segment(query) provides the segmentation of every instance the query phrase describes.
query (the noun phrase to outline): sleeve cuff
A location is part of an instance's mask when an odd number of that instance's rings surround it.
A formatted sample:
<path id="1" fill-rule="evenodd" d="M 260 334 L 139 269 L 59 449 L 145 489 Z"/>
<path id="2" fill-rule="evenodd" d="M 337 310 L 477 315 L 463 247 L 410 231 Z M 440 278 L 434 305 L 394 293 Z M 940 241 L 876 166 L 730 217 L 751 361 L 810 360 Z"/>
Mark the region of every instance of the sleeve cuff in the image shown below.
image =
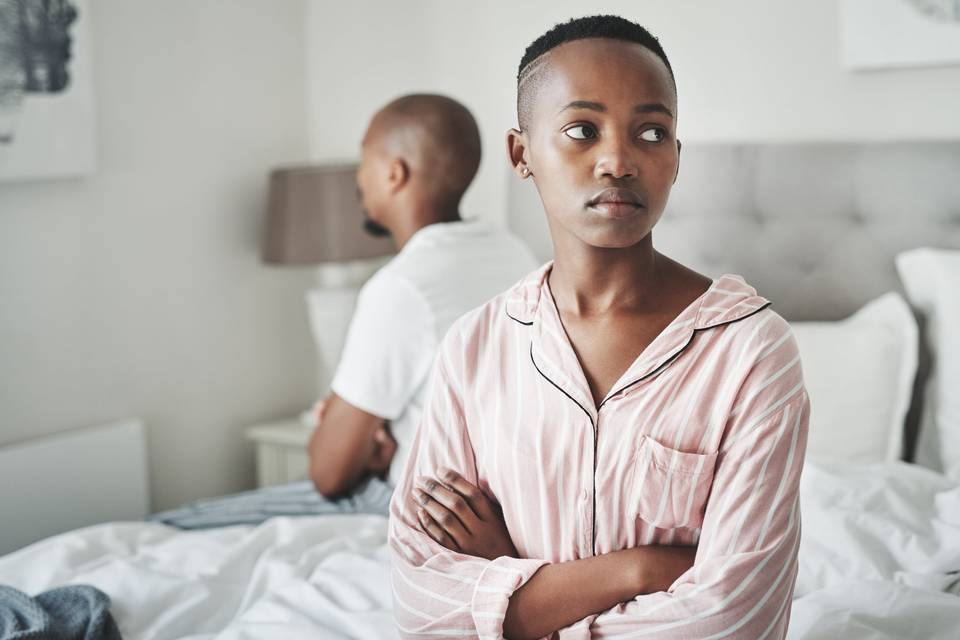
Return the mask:
<path id="1" fill-rule="evenodd" d="M 503 638 L 503 624 L 509 600 L 513 593 L 527 582 L 539 568 L 547 564 L 547 560 L 535 559 L 519 559 L 503 556 L 491 562 L 485 567 L 480 575 L 475 588 L 471 604 L 471 612 L 479 638 Z"/>
<path id="2" fill-rule="evenodd" d="M 383 398 L 370 397 L 366 397 L 361 393 L 355 393 L 347 388 L 335 377 L 330 388 L 332 392 L 351 405 L 365 412 L 385 420 L 397 420 L 402 412 L 402 407 L 398 408 L 387 405 Z"/>

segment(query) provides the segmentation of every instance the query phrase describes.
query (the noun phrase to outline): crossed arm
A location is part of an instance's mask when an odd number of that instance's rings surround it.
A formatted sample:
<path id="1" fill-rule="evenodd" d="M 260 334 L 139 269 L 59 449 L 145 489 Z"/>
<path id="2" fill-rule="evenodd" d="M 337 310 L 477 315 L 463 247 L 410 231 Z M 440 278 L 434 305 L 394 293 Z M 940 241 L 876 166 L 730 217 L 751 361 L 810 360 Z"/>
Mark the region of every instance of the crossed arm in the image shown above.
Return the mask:
<path id="1" fill-rule="evenodd" d="M 673 582 L 693 565 L 696 547 L 651 546 L 633 548 L 579 560 L 543 566 L 511 596 L 503 624 L 504 636 L 514 639 L 539 638 L 591 615 L 602 612 L 639 595 L 667 590 Z M 413 494 L 419 504 L 417 516 L 423 531 L 436 542 L 451 550 L 492 561 L 501 556 L 517 558 L 517 553 L 505 527 L 499 507 L 480 490 L 451 469 L 442 469 L 438 479 L 418 477 Z"/>
<path id="2" fill-rule="evenodd" d="M 712 493 L 706 507 L 701 534 L 692 567 L 667 546 L 630 549 L 562 564 L 511 555 L 504 545 L 487 541 L 492 525 L 491 505 L 475 504 L 469 487 L 446 494 L 437 488 L 453 479 L 428 487 L 431 500 L 466 518 L 455 521 L 434 506 L 432 515 L 414 491 L 416 478 L 437 479 L 444 468 L 453 469 L 469 484 L 478 485 L 477 465 L 461 402 L 464 394 L 451 370 L 458 370 L 455 349 L 438 358 L 428 404 L 400 485 L 395 491 L 391 507 L 390 541 L 396 621 L 403 637 L 541 637 L 571 625 L 583 637 L 617 634 L 657 638 L 732 637 L 783 638 L 786 632 L 795 577 L 800 526 L 798 493 L 810 406 L 797 367 L 786 374 L 778 373 L 797 352 L 792 342 L 789 349 L 754 368 L 743 410 L 729 421 L 725 443 L 718 455 Z M 459 504 L 452 493 L 459 493 L 465 504 Z"/>
<path id="3" fill-rule="evenodd" d="M 310 477 L 319 493 L 328 498 L 338 497 L 352 490 L 368 475 L 382 476 L 387 472 L 397 446 L 384 419 L 355 407 L 335 394 L 331 394 L 328 398 L 321 402 L 316 410 L 318 423 L 308 443 L 308 452 L 310 463 Z"/>

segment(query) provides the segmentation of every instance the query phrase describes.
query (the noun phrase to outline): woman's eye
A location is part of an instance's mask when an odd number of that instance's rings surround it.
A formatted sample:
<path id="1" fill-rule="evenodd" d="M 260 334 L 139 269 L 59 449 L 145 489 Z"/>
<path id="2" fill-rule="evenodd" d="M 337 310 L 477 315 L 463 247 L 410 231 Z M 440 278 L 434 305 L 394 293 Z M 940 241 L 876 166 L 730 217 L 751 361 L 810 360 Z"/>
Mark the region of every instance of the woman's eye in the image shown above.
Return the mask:
<path id="1" fill-rule="evenodd" d="M 663 140 L 666 135 L 664 130 L 659 128 L 644 129 L 640 134 L 640 138 L 645 141 L 650 142 L 659 142 Z"/>
<path id="2" fill-rule="evenodd" d="M 566 135 L 574 139 L 581 140 L 591 139 L 595 137 L 596 133 L 593 128 L 586 125 L 578 125 L 565 130 Z"/>

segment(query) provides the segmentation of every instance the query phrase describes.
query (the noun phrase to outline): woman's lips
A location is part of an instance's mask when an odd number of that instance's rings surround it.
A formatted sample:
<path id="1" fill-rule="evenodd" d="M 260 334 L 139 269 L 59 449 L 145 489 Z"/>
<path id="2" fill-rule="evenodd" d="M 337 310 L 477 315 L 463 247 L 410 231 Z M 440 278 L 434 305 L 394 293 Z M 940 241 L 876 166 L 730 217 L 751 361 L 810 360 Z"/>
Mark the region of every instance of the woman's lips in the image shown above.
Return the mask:
<path id="1" fill-rule="evenodd" d="M 644 207 L 638 194 L 630 189 L 618 188 L 607 188 L 598 193 L 586 203 L 589 208 L 606 217 L 614 219 L 628 217 L 634 215 Z"/>
<path id="2" fill-rule="evenodd" d="M 625 218 L 634 215 L 644 208 L 643 206 L 635 203 L 625 202 L 603 201 L 588 206 L 590 209 L 599 213 L 605 217 L 613 219 Z"/>

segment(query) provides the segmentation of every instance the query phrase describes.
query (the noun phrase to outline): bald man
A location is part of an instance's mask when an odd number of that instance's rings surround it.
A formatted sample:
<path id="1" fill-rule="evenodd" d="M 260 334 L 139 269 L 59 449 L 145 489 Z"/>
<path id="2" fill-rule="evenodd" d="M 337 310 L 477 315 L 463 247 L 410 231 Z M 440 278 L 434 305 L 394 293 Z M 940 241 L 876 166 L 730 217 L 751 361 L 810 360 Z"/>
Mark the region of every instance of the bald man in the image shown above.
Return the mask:
<path id="1" fill-rule="evenodd" d="M 453 320 L 505 289 L 536 265 L 528 249 L 511 234 L 461 219 L 460 202 L 480 166 L 481 148 L 479 132 L 473 117 L 463 105 L 445 96 L 417 94 L 402 97 L 386 105 L 372 119 L 361 144 L 361 161 L 356 180 L 370 232 L 390 234 L 400 252 L 363 287 L 321 421 L 310 441 L 311 477 L 319 493 L 332 498 L 348 493 L 368 476 L 397 478 L 420 416 L 424 386 L 440 341 Z"/>
<path id="2" fill-rule="evenodd" d="M 460 218 L 460 204 L 480 165 L 481 145 L 477 124 L 468 110 L 456 101 L 440 95 L 415 94 L 395 99 L 374 115 L 363 138 L 357 180 L 368 232 L 391 236 L 399 252 L 362 287 L 338 367 L 308 446 L 311 481 L 278 486 L 225 498 L 201 501 L 151 518 L 182 528 L 202 528 L 242 523 L 255 524 L 273 515 L 311 515 L 327 513 L 387 513 L 392 488 L 402 470 L 420 418 L 427 382 L 439 344 L 454 320 L 506 289 L 537 266 L 527 246 L 505 231 Z"/>

